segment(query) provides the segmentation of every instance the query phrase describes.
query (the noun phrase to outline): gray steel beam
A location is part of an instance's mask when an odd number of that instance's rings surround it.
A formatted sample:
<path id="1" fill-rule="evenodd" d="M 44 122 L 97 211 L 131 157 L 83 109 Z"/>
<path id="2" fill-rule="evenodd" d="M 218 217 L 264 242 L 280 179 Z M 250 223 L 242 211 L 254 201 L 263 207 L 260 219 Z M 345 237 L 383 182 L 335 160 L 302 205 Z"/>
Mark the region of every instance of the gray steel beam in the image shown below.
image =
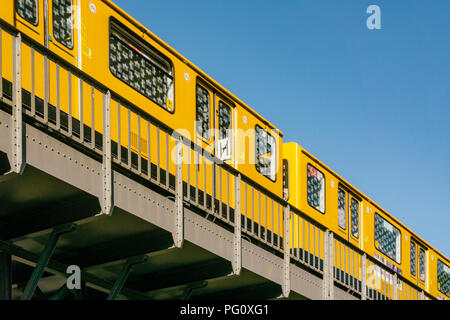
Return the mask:
<path id="1" fill-rule="evenodd" d="M 107 300 L 115 300 L 118 295 L 122 289 L 130 273 L 133 266 L 144 262 L 148 259 L 144 256 L 137 256 L 139 257 L 134 257 L 127 260 L 124 266 L 111 291 L 107 298 Z"/>
<path id="2" fill-rule="evenodd" d="M 102 201 L 100 201 L 103 214 L 110 215 L 112 214 L 114 205 L 113 200 L 112 175 L 112 164 L 111 141 L 111 94 L 109 91 L 103 95 L 103 127 L 104 131 L 103 138 L 103 158 L 102 162 L 103 192 L 103 197 Z M 93 135 L 92 140 L 95 145 L 95 138 Z"/>
<path id="3" fill-rule="evenodd" d="M 12 127 L 12 147 L 11 151 L 12 157 L 12 172 L 16 174 L 22 174 L 25 166 L 24 159 L 24 145 L 23 132 L 22 109 L 22 82 L 21 47 L 22 42 L 20 32 L 18 35 L 13 37 L 13 98 Z"/>
<path id="4" fill-rule="evenodd" d="M 11 254 L 6 252 L 0 251 L 0 300 L 11 300 L 12 273 L 11 262 Z"/>
<path id="5" fill-rule="evenodd" d="M 182 148 L 183 144 L 182 136 L 179 136 L 177 140 L 176 147 L 176 184 L 174 225 L 172 235 L 173 233 L 173 238 L 174 244 L 177 248 L 181 248 L 183 246 L 184 238 L 184 226 L 183 203 L 183 176 L 182 172 L 183 160 Z"/>
<path id="6" fill-rule="evenodd" d="M 21 300 L 30 300 L 32 297 L 36 289 L 38 283 L 41 278 L 44 271 L 51 258 L 51 257 L 56 246 L 57 241 L 62 234 L 72 231 L 74 229 L 74 225 L 70 224 L 60 226 L 54 229 L 46 245 L 28 282 L 21 298 Z"/>

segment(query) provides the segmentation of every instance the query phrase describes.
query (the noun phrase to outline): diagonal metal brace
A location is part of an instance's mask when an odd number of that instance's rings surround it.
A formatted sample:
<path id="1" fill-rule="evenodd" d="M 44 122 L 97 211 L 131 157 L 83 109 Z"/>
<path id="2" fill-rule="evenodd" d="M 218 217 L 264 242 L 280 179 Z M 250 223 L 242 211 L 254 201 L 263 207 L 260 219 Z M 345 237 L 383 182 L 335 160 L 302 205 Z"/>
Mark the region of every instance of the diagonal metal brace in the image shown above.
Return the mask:
<path id="1" fill-rule="evenodd" d="M 147 261 L 147 257 L 142 255 L 140 256 L 132 257 L 127 260 L 118 278 L 114 284 L 110 293 L 107 298 L 107 300 L 115 300 L 118 295 L 122 289 L 130 273 L 133 266 L 137 264 L 143 263 Z"/>
<path id="2" fill-rule="evenodd" d="M 57 241 L 62 234 L 70 232 L 75 229 L 75 224 L 67 224 L 56 227 L 51 234 L 49 239 L 39 259 L 27 284 L 23 294 L 20 300 L 30 300 L 34 293 L 45 269 L 50 260 L 56 246 Z"/>

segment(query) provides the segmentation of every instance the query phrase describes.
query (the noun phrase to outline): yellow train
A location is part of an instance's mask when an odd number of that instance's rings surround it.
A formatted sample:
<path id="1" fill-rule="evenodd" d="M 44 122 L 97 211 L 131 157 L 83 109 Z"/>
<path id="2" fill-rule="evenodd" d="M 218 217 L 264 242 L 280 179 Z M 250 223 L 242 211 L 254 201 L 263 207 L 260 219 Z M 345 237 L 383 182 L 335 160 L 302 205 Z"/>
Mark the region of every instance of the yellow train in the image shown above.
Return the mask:
<path id="1" fill-rule="evenodd" d="M 334 172 L 295 143 L 283 143 L 282 132 L 114 4 L 108 0 L 2 0 L 1 12 L 0 91 L 5 98 L 12 98 L 13 74 L 12 54 L 15 34 L 21 33 L 22 101 L 27 114 L 63 133 L 96 150 L 102 150 L 104 129 L 104 87 L 112 93 L 110 128 L 113 161 L 169 190 L 174 188 L 176 169 L 172 151 L 177 143 L 172 132 L 181 134 L 185 142 L 182 147 L 184 199 L 202 207 L 230 223 L 235 223 L 234 210 L 240 197 L 243 231 L 276 249 L 282 249 L 285 232 L 283 210 L 288 203 L 291 208 L 289 235 L 291 253 L 295 258 L 311 256 L 318 270 L 323 270 L 323 229 L 328 229 L 336 235 L 334 277 L 343 283 L 353 282 L 360 287 L 361 275 L 349 272 L 361 267 L 361 261 L 348 253 L 364 252 L 431 296 L 446 299 L 450 299 L 449 260 Z M 310 226 L 311 221 L 321 226 L 316 234 Z M 244 179 L 236 189 L 237 174 Z M 342 253 L 340 244 L 353 248 Z M 392 286 L 392 282 L 384 279 L 385 288 Z M 238 189 L 240 194 L 231 191 Z"/>

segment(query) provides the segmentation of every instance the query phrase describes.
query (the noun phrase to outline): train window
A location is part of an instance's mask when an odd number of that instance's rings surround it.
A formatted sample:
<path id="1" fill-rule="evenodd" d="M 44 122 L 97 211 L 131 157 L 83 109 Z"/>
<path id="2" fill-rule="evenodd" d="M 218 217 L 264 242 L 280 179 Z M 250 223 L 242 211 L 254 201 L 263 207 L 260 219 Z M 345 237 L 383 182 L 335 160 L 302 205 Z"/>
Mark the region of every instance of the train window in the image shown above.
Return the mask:
<path id="1" fill-rule="evenodd" d="M 172 65 L 169 59 L 164 56 L 151 46 L 140 41 L 130 33 L 119 27 L 115 23 L 111 23 L 110 34 L 109 63 L 112 74 L 137 91 L 163 108 L 170 112 L 174 112 L 174 82 Z"/>
<path id="2" fill-rule="evenodd" d="M 72 4 L 72 0 L 53 0 L 52 3 L 53 25 L 53 32 L 55 39 L 69 49 L 73 49 L 73 21 Z"/>
<path id="3" fill-rule="evenodd" d="M 438 290 L 444 294 L 448 297 L 450 297 L 450 268 L 444 263 L 440 260 L 438 258 L 437 269 L 437 280 Z"/>
<path id="4" fill-rule="evenodd" d="M 222 160 L 226 160 L 231 159 L 231 154 L 232 142 L 231 135 L 232 131 L 231 114 L 231 108 L 225 104 L 221 101 L 219 102 L 218 119 L 218 128 L 219 132 L 218 149 L 218 157 Z"/>
<path id="5" fill-rule="evenodd" d="M 338 191 L 338 226 L 345 230 L 346 228 L 346 192 L 339 188 Z"/>
<path id="6" fill-rule="evenodd" d="M 16 10 L 20 17 L 32 24 L 36 26 L 38 25 L 38 1 L 36 0 L 16 0 Z"/>
<path id="7" fill-rule="evenodd" d="M 416 274 L 416 244 L 413 242 L 411 242 L 410 245 L 410 271 L 411 275 L 415 276 Z"/>
<path id="8" fill-rule="evenodd" d="M 419 268 L 420 280 L 423 282 L 425 282 L 425 253 L 424 249 L 420 248 L 419 253 Z"/>
<path id="9" fill-rule="evenodd" d="M 199 85 L 197 85 L 196 106 L 196 125 L 197 133 L 207 140 L 210 140 L 210 96 L 208 91 Z"/>
<path id="10" fill-rule="evenodd" d="M 313 167 L 312 165 L 308 164 L 307 169 L 307 196 L 308 204 L 322 213 L 325 213 L 325 178 L 322 172 Z"/>
<path id="11" fill-rule="evenodd" d="M 351 208 L 350 206 L 351 212 L 351 231 L 353 236 L 357 238 L 359 237 L 359 202 L 353 198 L 351 198 Z"/>
<path id="12" fill-rule="evenodd" d="M 276 179 L 276 145 L 275 138 L 271 135 L 264 129 L 257 125 L 255 128 L 255 149 L 256 161 L 255 165 L 258 172 L 267 177 L 273 181 L 277 180 Z"/>
<path id="13" fill-rule="evenodd" d="M 395 227 L 390 223 L 380 216 L 379 214 L 375 213 L 374 229 L 375 233 L 375 247 L 381 252 L 398 263 L 401 264 L 401 234 L 400 230 Z"/>

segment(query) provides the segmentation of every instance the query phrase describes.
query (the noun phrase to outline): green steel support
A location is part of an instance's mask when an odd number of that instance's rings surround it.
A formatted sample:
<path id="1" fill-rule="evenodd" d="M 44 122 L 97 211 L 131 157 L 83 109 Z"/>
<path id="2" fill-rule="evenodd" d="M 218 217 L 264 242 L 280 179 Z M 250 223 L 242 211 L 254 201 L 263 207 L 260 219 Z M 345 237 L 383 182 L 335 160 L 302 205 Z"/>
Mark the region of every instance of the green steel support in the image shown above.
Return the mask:
<path id="1" fill-rule="evenodd" d="M 144 262 L 148 260 L 146 256 L 138 256 L 128 259 L 126 262 L 118 278 L 114 284 L 110 293 L 107 298 L 107 300 L 115 300 L 117 296 L 118 296 L 126 281 L 133 266 Z"/>
<path id="2" fill-rule="evenodd" d="M 58 227 L 53 230 L 47 243 L 39 259 L 27 284 L 23 294 L 20 300 L 30 300 L 33 295 L 45 269 L 50 260 L 56 246 L 57 241 L 62 234 L 72 231 L 74 228 L 74 224 L 67 224 Z"/>
<path id="3" fill-rule="evenodd" d="M 11 300 L 11 254 L 4 252 L 0 252 L 0 300 Z"/>

